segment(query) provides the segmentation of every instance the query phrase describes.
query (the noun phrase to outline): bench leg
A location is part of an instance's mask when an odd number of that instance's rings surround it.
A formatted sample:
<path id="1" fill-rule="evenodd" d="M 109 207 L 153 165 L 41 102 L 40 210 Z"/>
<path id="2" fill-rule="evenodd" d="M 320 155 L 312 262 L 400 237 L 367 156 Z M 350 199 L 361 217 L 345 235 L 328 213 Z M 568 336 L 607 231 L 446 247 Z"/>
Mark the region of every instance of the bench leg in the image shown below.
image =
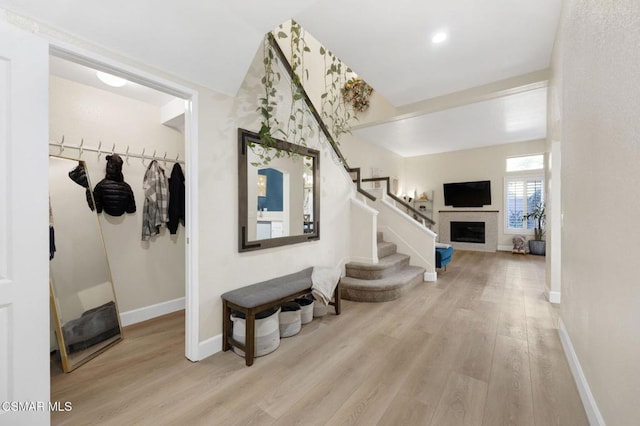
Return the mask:
<path id="1" fill-rule="evenodd" d="M 245 356 L 246 366 L 250 366 L 253 364 L 255 356 L 255 312 L 250 308 L 246 314 L 245 346 Z"/>
<path id="2" fill-rule="evenodd" d="M 223 318 L 223 322 L 222 351 L 227 351 L 232 348 L 229 342 L 232 337 L 232 330 L 231 311 L 226 300 L 223 300 L 223 308 L 222 312 Z"/>

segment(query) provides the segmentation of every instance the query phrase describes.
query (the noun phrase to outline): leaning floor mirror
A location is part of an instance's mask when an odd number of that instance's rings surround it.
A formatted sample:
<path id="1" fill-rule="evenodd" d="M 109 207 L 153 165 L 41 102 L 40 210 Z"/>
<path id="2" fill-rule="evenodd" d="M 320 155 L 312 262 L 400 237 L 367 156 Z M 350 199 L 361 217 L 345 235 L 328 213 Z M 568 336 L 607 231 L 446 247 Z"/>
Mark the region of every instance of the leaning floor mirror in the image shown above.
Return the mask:
<path id="1" fill-rule="evenodd" d="M 50 241 L 50 286 L 52 319 L 56 338 L 51 344 L 58 346 L 63 372 L 69 372 L 93 358 L 123 338 L 114 288 L 100 225 L 95 209 L 86 164 L 82 161 L 50 155 L 49 165 Z"/>

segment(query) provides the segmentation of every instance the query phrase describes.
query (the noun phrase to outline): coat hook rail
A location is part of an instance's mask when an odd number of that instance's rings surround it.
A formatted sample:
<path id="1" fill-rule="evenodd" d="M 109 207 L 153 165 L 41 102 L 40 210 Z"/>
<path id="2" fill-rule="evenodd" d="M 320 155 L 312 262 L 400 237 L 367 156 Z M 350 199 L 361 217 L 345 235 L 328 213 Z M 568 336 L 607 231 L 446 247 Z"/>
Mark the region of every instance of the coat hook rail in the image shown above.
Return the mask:
<path id="1" fill-rule="evenodd" d="M 163 156 L 158 156 L 155 148 L 152 155 L 146 154 L 146 148 L 143 148 L 141 155 L 131 152 L 128 144 L 125 152 L 120 152 L 116 150 L 116 144 L 114 143 L 110 152 L 112 154 L 117 154 L 124 157 L 128 160 L 129 157 L 142 159 L 143 160 L 151 160 L 162 161 L 166 164 L 167 161 L 177 163 L 184 165 L 184 161 L 180 159 L 180 152 L 176 155 L 175 160 L 171 160 L 166 151 L 164 152 Z M 98 153 L 98 159 L 105 152 L 102 148 L 102 141 L 100 141 L 97 147 L 86 146 L 83 137 L 78 145 L 72 145 L 65 142 L 64 134 L 59 142 L 49 142 L 50 147 L 54 147 L 59 149 L 61 154 L 66 149 L 77 149 L 80 157 L 85 151 Z"/>

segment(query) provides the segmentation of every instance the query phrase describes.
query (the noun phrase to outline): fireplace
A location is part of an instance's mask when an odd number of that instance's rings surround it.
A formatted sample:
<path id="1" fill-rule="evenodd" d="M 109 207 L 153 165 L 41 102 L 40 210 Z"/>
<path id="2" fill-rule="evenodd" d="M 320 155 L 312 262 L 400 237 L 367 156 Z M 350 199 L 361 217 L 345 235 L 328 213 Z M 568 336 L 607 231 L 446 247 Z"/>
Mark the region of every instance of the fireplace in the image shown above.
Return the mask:
<path id="1" fill-rule="evenodd" d="M 451 244 L 455 249 L 475 251 L 495 252 L 498 246 L 498 240 L 499 230 L 498 221 L 499 211 L 495 210 L 486 210 L 439 210 L 438 223 L 439 221 L 439 241 L 442 243 Z M 456 242 L 452 222 L 463 222 L 463 232 L 471 231 L 472 237 L 477 234 L 482 236 L 477 240 L 485 242 L 470 242 L 467 237 L 460 242 L 460 235 L 457 235 L 458 239 Z M 475 226 L 478 224 L 485 227 L 482 231 Z"/>
<path id="2" fill-rule="evenodd" d="M 453 242 L 471 243 L 480 244 L 485 244 L 485 222 L 451 221 L 450 224 L 450 240 Z"/>

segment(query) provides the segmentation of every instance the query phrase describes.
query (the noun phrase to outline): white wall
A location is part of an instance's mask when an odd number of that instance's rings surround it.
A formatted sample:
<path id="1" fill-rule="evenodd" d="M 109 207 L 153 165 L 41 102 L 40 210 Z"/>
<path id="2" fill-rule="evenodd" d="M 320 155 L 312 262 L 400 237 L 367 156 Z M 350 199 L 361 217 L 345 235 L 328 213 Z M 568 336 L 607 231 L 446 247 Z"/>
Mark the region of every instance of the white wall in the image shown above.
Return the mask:
<path id="1" fill-rule="evenodd" d="M 401 187 L 406 178 L 404 169 L 405 159 L 397 154 L 373 144 L 365 142 L 355 134 L 346 134 L 341 143 L 340 148 L 350 167 L 361 168 L 361 178 L 367 178 L 372 177 L 372 171 L 376 171 L 378 176 L 395 178 L 399 179 Z M 362 186 L 366 188 L 372 184 Z"/>
<path id="2" fill-rule="evenodd" d="M 499 210 L 498 221 L 498 245 L 512 245 L 511 239 L 514 235 L 504 234 L 504 196 L 503 192 L 506 162 L 506 157 L 533 154 L 540 154 L 545 152 L 545 140 L 540 140 L 510 144 L 498 145 L 470 150 L 458 151 L 407 158 L 405 161 L 406 167 L 404 186 L 408 189 L 407 193 L 413 193 L 414 189 L 418 194 L 434 190 L 434 219 L 437 223 L 434 229 L 436 233 L 439 221 L 438 210 L 452 210 L 444 206 L 443 189 L 443 183 L 487 180 L 491 180 L 492 204 L 484 206 L 484 210 Z"/>
<path id="3" fill-rule="evenodd" d="M 237 152 L 237 127 L 255 131 L 259 130 L 259 118 L 255 110 L 261 91 L 261 48 L 258 53 L 236 98 L 226 98 L 207 91 L 200 91 L 200 144 L 199 148 L 200 200 L 200 336 L 203 341 L 221 333 L 222 324 L 220 295 L 227 291 L 271 278 L 295 272 L 310 266 L 340 266 L 349 255 L 349 220 L 351 184 L 341 165 L 337 164 L 332 158 L 327 144 L 318 141 L 319 133 L 307 140 L 309 146 L 320 150 L 320 240 L 277 248 L 244 253 L 238 253 L 238 218 L 237 193 L 238 189 Z M 279 113 L 285 115 L 285 123 L 289 109 L 284 98 Z M 279 91 L 284 94 L 289 85 L 284 82 Z"/>
<path id="4" fill-rule="evenodd" d="M 561 161 L 562 153 L 562 82 L 558 71 L 561 67 L 562 58 L 561 51 L 562 39 L 559 26 L 557 31 L 554 49 L 552 53 L 552 66 L 550 70 L 547 100 L 547 167 L 545 175 L 547 196 L 545 201 L 546 205 L 546 226 L 545 230 L 546 250 L 546 294 L 548 299 L 554 303 L 561 303 L 561 278 L 562 252 L 561 248 L 562 242 L 562 173 Z"/>
<path id="5" fill-rule="evenodd" d="M 319 53 L 322 45 L 314 36 L 302 27 L 305 41 L 310 50 L 304 53 L 304 68 L 309 71 L 303 77 L 303 85 L 310 99 L 319 112 L 321 109 L 321 94 L 330 92 L 331 77 L 326 75 L 325 68 L 329 63 L 325 64 L 325 57 Z M 374 89 L 370 98 L 370 106 L 365 112 L 357 112 L 357 120 L 353 119 L 351 125 L 355 127 L 391 118 L 397 114 L 397 108 L 379 93 Z M 286 38 L 275 37 L 285 56 L 290 57 L 291 48 L 290 25 L 290 21 L 283 24 L 282 31 L 289 36 Z M 358 76 L 358 70 L 354 69 L 352 73 L 347 73 L 346 79 Z M 324 46 L 325 49 L 331 51 L 331 46 Z M 346 134 L 341 137 L 347 139 L 350 134 Z M 366 82 L 366 76 L 361 76 Z M 344 67 L 348 67 L 348 64 L 343 64 Z"/>
<path id="6" fill-rule="evenodd" d="M 584 0 L 567 0 L 554 55 L 563 59 L 553 64 L 554 80 L 562 97 L 561 129 L 562 141 L 562 294 L 561 317 L 603 420 L 610 425 L 640 425 L 638 406 L 640 391 L 640 289 L 637 264 L 640 257 L 638 215 L 640 208 L 640 141 L 640 3 L 636 0 L 600 1 Z"/>
<path id="7" fill-rule="evenodd" d="M 365 178 L 372 177 L 372 169 L 376 170 L 379 176 L 388 176 L 402 179 L 402 157 L 379 146 L 364 142 L 354 134 L 347 133 L 335 138 L 340 150 L 350 167 L 361 168 L 361 176 Z M 322 110 L 321 95 L 330 91 L 330 87 L 325 86 L 326 81 L 330 85 L 330 78 L 326 76 L 324 57 L 319 53 L 321 44 L 313 35 L 305 31 L 305 40 L 310 50 L 304 54 L 304 66 L 309 72 L 303 77 L 303 85 L 312 102 L 318 111 Z M 350 121 L 353 129 L 357 127 L 387 119 L 394 116 L 397 112 L 396 108 L 374 89 L 370 101 L 370 107 L 364 112 L 351 112 L 358 117 Z M 291 51 L 290 42 L 291 38 L 276 38 L 285 55 L 289 57 Z M 290 24 L 286 22 L 283 26 L 283 31 L 289 35 Z M 355 74 L 349 74 L 349 77 L 357 75 L 358 70 L 353 70 Z"/>
<path id="8" fill-rule="evenodd" d="M 120 312 L 125 312 L 182 297 L 185 293 L 185 261 L 184 228 L 181 224 L 176 235 L 171 236 L 166 228 L 148 242 L 141 242 L 142 216 L 144 197 L 141 184 L 149 161 L 132 158 L 122 166 L 125 180 L 133 189 L 137 208 L 136 213 L 115 217 L 101 213 L 100 218 Z M 155 149 L 162 156 L 166 150 L 169 158 L 175 158 L 178 153 L 184 158 L 184 139 L 179 132 L 160 124 L 160 108 L 155 106 L 53 76 L 50 79 L 50 139 L 59 142 L 64 134 L 66 143 L 77 145 L 83 138 L 86 145 L 96 147 L 102 140 L 104 150 L 111 150 L 115 142 L 117 151 L 125 151 L 128 145 L 131 153 L 141 153 L 144 147 L 147 154 L 152 154 Z M 81 156 L 86 163 L 93 188 L 104 177 L 106 164 L 105 153 L 98 159 L 98 154 L 86 151 Z M 63 155 L 75 157 L 79 154 L 77 150 L 65 149 Z M 169 178 L 173 163 L 161 164 Z M 52 147 L 51 152 L 57 154 L 59 150 Z"/>

